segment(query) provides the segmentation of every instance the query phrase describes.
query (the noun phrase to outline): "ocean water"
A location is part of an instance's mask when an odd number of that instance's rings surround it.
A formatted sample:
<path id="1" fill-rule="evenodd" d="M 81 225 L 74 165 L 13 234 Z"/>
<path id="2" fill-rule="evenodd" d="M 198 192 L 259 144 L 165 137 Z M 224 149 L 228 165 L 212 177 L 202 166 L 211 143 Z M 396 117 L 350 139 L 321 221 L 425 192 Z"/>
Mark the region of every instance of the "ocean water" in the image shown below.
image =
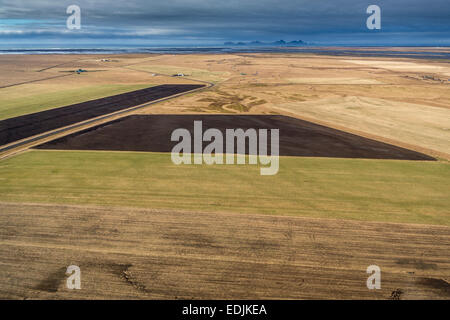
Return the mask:
<path id="1" fill-rule="evenodd" d="M 414 47 L 408 48 L 402 48 L 402 50 L 390 50 L 387 48 L 353 48 L 349 47 L 345 48 L 303 47 L 279 47 L 259 46 L 257 47 L 243 46 L 230 47 L 226 46 L 212 46 L 210 47 L 151 47 L 147 48 L 141 47 L 119 48 L 102 48 L 98 49 L 94 48 L 22 48 L 0 49 L 0 55 L 11 54 L 114 54 L 138 54 L 146 53 L 169 54 L 182 54 L 205 53 L 215 54 L 228 53 L 294 53 L 317 54 L 343 56 L 392 57 L 427 59 L 450 59 L 450 49 L 443 51 L 435 50 L 437 51 L 421 51 Z"/>

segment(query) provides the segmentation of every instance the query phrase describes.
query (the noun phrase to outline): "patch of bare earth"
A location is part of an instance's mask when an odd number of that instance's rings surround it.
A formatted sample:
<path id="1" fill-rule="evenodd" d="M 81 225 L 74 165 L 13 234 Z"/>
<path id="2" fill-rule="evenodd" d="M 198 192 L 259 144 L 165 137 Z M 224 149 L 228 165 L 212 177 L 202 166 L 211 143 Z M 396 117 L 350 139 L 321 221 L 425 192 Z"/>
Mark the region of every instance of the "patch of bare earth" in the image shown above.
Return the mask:
<path id="1" fill-rule="evenodd" d="M 78 299 L 95 298 L 132 299 L 316 299 L 329 298 L 350 299 L 449 299 L 450 263 L 450 228 L 436 226 L 382 223 L 240 214 L 182 212 L 138 209 L 22 204 L 2 203 L 0 209 L 0 297 L 19 299 Z M 66 290 L 66 267 L 73 264 L 81 268 L 81 290 Z M 382 273 L 381 290 L 368 290 L 366 267 L 374 264 L 380 266 Z"/>

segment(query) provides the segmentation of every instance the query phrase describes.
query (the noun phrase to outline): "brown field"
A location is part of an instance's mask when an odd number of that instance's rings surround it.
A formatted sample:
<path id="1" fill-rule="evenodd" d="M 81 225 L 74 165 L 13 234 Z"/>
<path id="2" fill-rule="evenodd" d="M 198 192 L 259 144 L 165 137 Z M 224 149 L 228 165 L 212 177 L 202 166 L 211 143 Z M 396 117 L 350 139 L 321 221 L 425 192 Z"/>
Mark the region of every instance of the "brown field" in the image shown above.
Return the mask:
<path id="1" fill-rule="evenodd" d="M 82 67 L 85 68 L 91 68 L 102 69 L 102 74 L 113 69 L 112 67 L 120 67 L 149 59 L 149 55 L 143 56 L 136 55 L 128 56 L 126 60 L 114 60 L 105 65 L 98 56 L 92 55 L 82 55 L 78 56 L 68 55 L 3 55 L 0 60 L 0 68 L 4 75 L 0 76 L 0 88 L 4 88 L 11 87 L 23 84 L 36 83 L 48 83 L 43 80 L 64 77 L 72 74 L 66 71 L 72 71 Z M 48 81 L 50 83 L 58 83 L 59 79 Z M 65 83 L 72 80 L 64 79 Z M 122 81 L 131 80 L 129 76 L 128 79 Z M 111 83 L 111 76 L 108 82 Z M 113 81 L 120 81 L 118 78 Z"/>
<path id="2" fill-rule="evenodd" d="M 450 215 L 441 191 L 445 189 L 450 157 L 450 65 L 448 61 L 399 57 L 336 56 L 292 53 L 255 54 L 132 55 L 48 55 L 0 56 L 0 120 L 52 109 L 162 84 L 214 83 L 212 88 L 133 111 L 125 115 L 209 114 L 284 115 L 342 131 L 343 136 L 355 135 L 391 145 L 389 150 L 413 150 L 439 159 L 413 168 L 406 161 L 384 167 L 372 161 L 355 163 L 355 169 L 338 172 L 331 162 L 317 162 L 322 171 L 320 176 L 308 175 L 308 168 L 313 171 L 316 162 L 304 170 L 292 171 L 292 181 L 287 180 L 280 186 L 296 191 L 301 202 L 313 212 L 323 204 L 333 204 L 326 213 L 334 218 L 333 205 L 350 216 L 360 211 L 345 210 L 355 207 L 375 214 L 389 200 L 383 213 L 405 223 L 413 212 L 408 209 L 418 193 L 417 211 L 431 219 L 413 224 L 302 217 L 292 205 L 293 216 L 264 215 L 242 212 L 217 212 L 215 199 L 201 202 L 196 198 L 190 199 L 194 210 L 174 210 L 177 194 L 166 195 L 166 209 L 125 207 L 112 207 L 111 203 L 133 198 L 142 205 L 145 195 L 136 187 L 161 181 L 166 169 L 164 163 L 158 163 L 160 172 L 153 174 L 146 159 L 123 153 L 117 161 L 124 172 L 132 172 L 137 183 L 121 181 L 108 190 L 102 180 L 121 176 L 110 168 L 99 169 L 104 177 L 86 169 L 90 163 L 76 160 L 83 154 L 65 155 L 61 151 L 21 153 L 33 144 L 1 156 L 16 156 L 0 162 L 0 181 L 7 195 L 0 208 L 0 298 L 27 299 L 84 299 L 88 298 L 197 299 L 450 299 Z M 65 269 L 72 264 L 82 267 L 82 290 L 67 291 Z M 96 194 L 76 187 L 88 185 L 106 197 L 103 206 L 69 206 L 70 197 L 84 196 L 96 205 Z M 366 267 L 372 264 L 382 267 L 382 290 L 368 290 Z M 319 180 L 312 193 L 301 193 L 295 182 L 308 179 Z M 60 198 L 63 188 L 71 188 L 67 203 L 32 204 Z M 240 197 L 227 185 L 228 199 L 237 209 Z M 252 194 L 246 201 L 273 202 L 271 197 L 261 198 Z M 352 172 L 360 172 L 363 182 L 352 183 Z M 339 181 L 338 192 L 327 187 L 327 181 Z M 207 187 L 222 187 L 209 176 Z M 70 166 L 54 164 L 63 155 Z M 327 180 L 327 170 L 337 177 L 342 180 Z M 66 133 L 100 125 L 96 122 Z M 431 178 L 418 184 L 424 171 Z M 89 71 L 79 75 L 73 72 L 80 67 Z M 337 195 L 344 197 L 342 202 L 329 198 Z M 170 77 L 177 72 L 185 73 L 185 77 Z M 395 183 L 390 185 L 389 176 L 395 176 Z M 249 190 L 258 183 L 248 181 Z M 386 193 L 391 194 L 399 199 L 386 198 Z M 403 48 L 388 48 L 395 53 Z M 302 200 L 304 194 L 315 195 Z M 147 172 L 140 171 L 144 162 Z M 115 164 L 102 158 L 104 164 Z M 96 153 L 88 156 L 95 161 Z"/>
<path id="3" fill-rule="evenodd" d="M 1 261 L 0 296 L 4 298 L 25 299 L 120 299 L 146 298 L 151 299 L 337 299 L 450 299 L 450 236 L 448 227 L 362 222 L 353 221 L 237 214 L 185 212 L 72 206 L 2 204 L 0 219 L 0 249 Z M 73 264 L 81 267 L 82 290 L 66 290 L 65 285 L 65 267 Z M 372 263 L 382 266 L 382 290 L 368 290 L 366 286 L 366 268 Z"/>
<path id="4" fill-rule="evenodd" d="M 46 143 L 37 148 L 42 149 L 71 150 L 103 150 L 126 151 L 170 152 L 177 142 L 171 142 L 171 133 L 178 128 L 185 128 L 189 130 L 192 138 L 194 135 L 194 121 L 202 121 L 202 126 L 204 131 L 210 128 L 219 129 L 226 138 L 226 128 L 257 129 L 280 129 L 279 155 L 288 156 L 383 159 L 412 160 L 436 160 L 427 155 L 383 143 L 290 117 L 274 115 L 145 115 L 135 115 L 87 129 Z M 203 148 L 209 143 L 203 142 Z M 237 145 L 233 150 L 237 153 Z M 245 152 L 249 154 L 248 146 Z M 193 140 L 191 143 L 193 151 Z"/>

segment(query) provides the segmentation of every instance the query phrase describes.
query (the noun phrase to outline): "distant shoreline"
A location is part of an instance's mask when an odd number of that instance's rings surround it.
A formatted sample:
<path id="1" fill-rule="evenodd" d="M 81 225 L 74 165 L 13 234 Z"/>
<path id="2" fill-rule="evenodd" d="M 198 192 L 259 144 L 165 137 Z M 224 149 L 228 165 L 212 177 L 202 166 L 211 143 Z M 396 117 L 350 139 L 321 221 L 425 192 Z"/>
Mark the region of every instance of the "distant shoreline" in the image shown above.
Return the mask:
<path id="1" fill-rule="evenodd" d="M 265 47 L 258 46 L 254 47 L 248 46 L 213 46 L 209 47 L 161 47 L 139 48 L 103 48 L 99 49 L 89 48 L 55 48 L 33 49 L 0 49 L 0 55 L 18 55 L 22 54 L 26 55 L 75 54 L 97 54 L 101 55 L 124 54 L 210 54 L 245 53 L 293 53 L 316 54 L 340 56 L 381 57 L 415 58 L 422 59 L 450 59 L 450 47 L 314 47 L 310 46 L 298 47 Z"/>

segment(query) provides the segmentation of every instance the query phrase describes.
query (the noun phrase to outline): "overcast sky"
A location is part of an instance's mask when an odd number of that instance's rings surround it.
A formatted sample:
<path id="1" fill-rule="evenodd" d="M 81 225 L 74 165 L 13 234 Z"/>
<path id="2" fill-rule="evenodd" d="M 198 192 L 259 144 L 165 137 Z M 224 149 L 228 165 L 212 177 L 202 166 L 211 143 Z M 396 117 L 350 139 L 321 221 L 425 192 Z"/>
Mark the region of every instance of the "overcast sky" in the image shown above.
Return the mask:
<path id="1" fill-rule="evenodd" d="M 450 0 L 307 0 L 128 0 L 124 1 L 98 0 L 0 0 L 0 46 L 22 44 L 38 45 L 51 44 L 55 46 L 71 44 L 118 45 L 124 44 L 159 45 L 181 44 L 204 45 L 221 44 L 226 41 L 249 41 L 254 40 L 267 41 L 300 39 L 319 45 L 450 45 Z M 372 4 L 381 6 L 382 30 L 371 30 L 366 29 L 367 7 Z M 66 8 L 73 3 L 81 8 L 81 30 L 67 30 L 66 25 Z"/>

